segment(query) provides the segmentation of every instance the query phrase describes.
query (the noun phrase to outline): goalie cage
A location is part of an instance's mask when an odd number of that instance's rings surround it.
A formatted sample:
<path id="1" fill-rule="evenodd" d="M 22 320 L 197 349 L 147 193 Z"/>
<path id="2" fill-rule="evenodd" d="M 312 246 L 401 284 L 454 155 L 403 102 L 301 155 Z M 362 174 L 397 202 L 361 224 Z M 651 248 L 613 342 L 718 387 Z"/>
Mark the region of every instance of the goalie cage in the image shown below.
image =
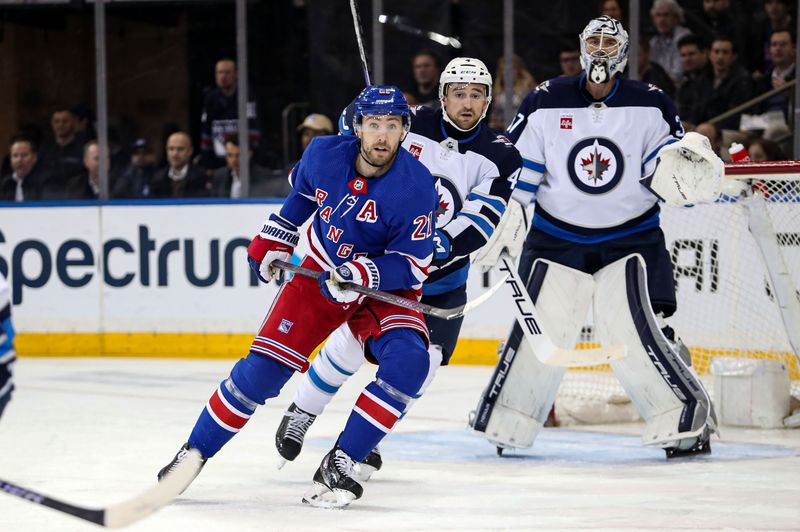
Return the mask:
<path id="1" fill-rule="evenodd" d="M 800 373 L 798 366 L 800 343 L 800 179 L 800 161 L 726 164 L 727 193 L 714 203 L 686 208 L 662 207 L 662 227 L 673 263 L 679 309 L 668 321 L 690 350 L 694 367 L 713 399 L 711 364 L 716 357 L 780 360 L 788 368 L 794 400 L 800 398 Z M 638 420 L 638 414 L 608 365 L 569 369 L 560 388 L 555 405 L 555 420 L 558 425 L 611 423 Z M 581 335 L 581 347 L 598 347 L 589 317 Z"/>

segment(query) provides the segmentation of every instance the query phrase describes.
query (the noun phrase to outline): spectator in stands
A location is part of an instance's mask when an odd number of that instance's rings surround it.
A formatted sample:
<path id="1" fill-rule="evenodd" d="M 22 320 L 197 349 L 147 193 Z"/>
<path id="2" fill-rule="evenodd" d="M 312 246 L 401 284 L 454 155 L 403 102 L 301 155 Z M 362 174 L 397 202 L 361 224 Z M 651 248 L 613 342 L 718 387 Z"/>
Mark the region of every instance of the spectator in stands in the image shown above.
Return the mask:
<path id="1" fill-rule="evenodd" d="M 99 143 L 95 140 L 90 140 L 84 146 L 83 171 L 70 178 L 65 184 L 60 194 L 60 199 L 73 200 L 85 200 L 100 199 L 101 194 L 99 150 Z M 111 164 L 108 169 L 109 189 L 109 198 L 119 197 L 119 191 L 120 181 L 115 167 Z"/>
<path id="2" fill-rule="evenodd" d="M 83 144 L 76 131 L 76 118 L 71 109 L 62 106 L 56 109 L 51 115 L 51 126 L 53 137 L 52 141 L 45 143 L 40 150 L 39 159 L 51 175 L 53 182 L 62 185 L 70 178 L 82 170 L 83 150 Z"/>
<path id="3" fill-rule="evenodd" d="M 721 133 L 716 126 L 708 122 L 704 122 L 697 125 L 694 131 L 707 137 L 708 138 L 713 150 L 717 155 L 721 155 Z"/>
<path id="4" fill-rule="evenodd" d="M 441 69 L 438 57 L 431 50 L 422 50 L 416 53 L 412 60 L 412 66 L 414 83 L 411 89 L 406 93 L 411 104 L 422 105 L 428 106 L 434 108 L 440 108 L 440 103 L 438 93 L 439 80 Z"/>
<path id="5" fill-rule="evenodd" d="M 687 129 L 690 129 L 703 120 L 705 106 L 711 93 L 713 73 L 708 57 L 708 43 L 699 35 L 690 34 L 680 39 L 677 44 L 679 50 L 683 76 L 676 93 L 676 104 L 679 115 Z"/>
<path id="6" fill-rule="evenodd" d="M 770 58 L 771 36 L 774 32 L 784 30 L 791 30 L 793 26 L 792 17 L 790 11 L 792 2 L 788 0 L 765 0 L 761 11 L 754 16 L 752 23 L 747 26 L 749 30 L 748 38 L 749 50 L 747 66 L 755 80 L 759 80 L 768 74 L 773 65 Z"/>
<path id="7" fill-rule="evenodd" d="M 628 28 L 627 13 L 625 7 L 620 0 L 600 0 L 598 8 L 598 14 L 602 16 L 603 15 L 609 16 L 623 23 L 624 28 Z"/>
<path id="8" fill-rule="evenodd" d="M 150 190 L 150 196 L 156 198 L 165 198 L 198 197 L 209 196 L 210 183 L 207 177 L 206 170 L 191 161 L 193 149 L 190 137 L 184 132 L 176 132 L 169 136 L 166 145 L 166 149 L 168 165 L 155 173 Z"/>
<path id="9" fill-rule="evenodd" d="M 111 198 L 124 198 L 139 199 L 149 197 L 151 184 L 155 173 L 155 155 L 146 139 L 138 138 L 131 147 L 130 161 L 128 165 L 111 191 Z"/>
<path id="10" fill-rule="evenodd" d="M 768 72 L 768 76 L 762 84 L 761 92 L 784 87 L 787 83 L 795 78 L 795 71 L 796 39 L 790 30 L 779 30 L 772 33 L 770 40 L 769 56 L 772 67 Z M 771 97 L 764 102 L 763 111 L 782 111 L 785 119 L 789 121 L 789 111 L 790 93 L 782 92 Z"/>
<path id="11" fill-rule="evenodd" d="M 725 35 L 714 38 L 711 45 L 710 60 L 713 71 L 712 89 L 703 115 L 704 121 L 715 117 L 749 100 L 753 94 L 752 82 L 748 73 L 737 61 L 737 49 L 733 40 Z M 718 124 L 721 129 L 738 129 L 741 112 L 722 121 Z"/>
<path id="12" fill-rule="evenodd" d="M 677 42 L 683 37 L 691 33 L 689 29 L 683 26 L 684 20 L 683 8 L 675 0 L 655 0 L 650 11 L 652 21 L 657 33 L 649 40 L 650 50 L 650 60 L 659 65 L 665 70 L 674 84 L 681 83 L 682 70 Z M 641 43 L 645 42 L 642 38 Z"/>
<path id="13" fill-rule="evenodd" d="M 747 150 L 751 160 L 755 162 L 770 161 L 777 161 L 786 160 L 786 156 L 782 151 L 778 144 L 772 141 L 761 138 L 753 140 L 747 147 Z"/>
<path id="14" fill-rule="evenodd" d="M 703 0 L 702 4 L 703 9 L 699 17 L 688 22 L 687 24 L 693 33 L 706 36 L 713 35 L 725 35 L 735 39 L 736 48 L 740 50 L 745 43 L 740 41 L 743 31 L 743 26 L 732 7 L 730 0 Z"/>
<path id="15" fill-rule="evenodd" d="M 296 128 L 300 134 L 301 150 L 304 151 L 313 138 L 317 136 L 328 135 L 333 135 L 333 125 L 330 119 L 325 115 L 317 113 L 312 113 L 305 117 L 304 121 Z"/>
<path id="16" fill-rule="evenodd" d="M 505 85 L 504 81 L 505 67 L 505 59 L 502 55 L 498 61 L 492 92 L 491 112 L 489 116 L 489 128 L 505 130 Z M 515 113 L 525 96 L 536 87 L 536 80 L 528 69 L 519 55 L 514 54 L 512 63 L 514 84 L 513 89 L 511 107 Z"/>
<path id="17" fill-rule="evenodd" d="M 71 177 L 67 180 L 59 194 L 59 199 L 74 200 L 80 200 L 97 199 L 100 197 L 99 146 L 96 140 L 91 140 L 84 145 L 83 170 L 79 173 Z"/>
<path id="18" fill-rule="evenodd" d="M 213 174 L 213 182 L 212 197 L 242 198 L 240 174 L 240 149 L 237 137 L 231 137 L 225 141 L 227 167 L 215 170 Z M 285 173 L 278 176 L 272 175 L 265 169 L 254 163 L 251 151 L 248 158 L 249 164 L 249 172 L 251 187 L 251 195 L 274 197 L 285 197 L 292 190 Z"/>
<path id="19" fill-rule="evenodd" d="M 225 165 L 225 152 L 224 143 L 229 136 L 238 135 L 239 122 L 238 117 L 237 81 L 236 62 L 228 57 L 218 60 L 215 66 L 215 79 L 216 87 L 208 91 L 204 98 L 203 109 L 201 119 L 201 164 L 208 169 L 216 169 Z M 247 104 L 247 113 L 249 137 L 249 142 L 255 153 L 260 149 L 261 135 L 255 102 L 250 100 Z"/>
<path id="20" fill-rule="evenodd" d="M 673 99 L 675 95 L 675 85 L 665 69 L 659 64 L 651 60 L 650 51 L 650 41 L 641 37 L 638 58 L 638 65 L 640 80 L 655 85 L 661 89 Z"/>
<path id="21" fill-rule="evenodd" d="M 559 61 L 561 69 L 561 73 L 560 76 L 578 76 L 582 71 L 580 63 L 580 50 L 575 46 L 571 46 L 564 49 L 559 53 Z"/>
<path id="22" fill-rule="evenodd" d="M 49 176 L 42 164 L 38 160 L 36 147 L 33 141 L 24 137 L 15 137 L 12 141 L 10 147 L 10 159 L 11 171 L 0 179 L 0 201 L 33 201 L 42 199 L 42 189 Z"/>

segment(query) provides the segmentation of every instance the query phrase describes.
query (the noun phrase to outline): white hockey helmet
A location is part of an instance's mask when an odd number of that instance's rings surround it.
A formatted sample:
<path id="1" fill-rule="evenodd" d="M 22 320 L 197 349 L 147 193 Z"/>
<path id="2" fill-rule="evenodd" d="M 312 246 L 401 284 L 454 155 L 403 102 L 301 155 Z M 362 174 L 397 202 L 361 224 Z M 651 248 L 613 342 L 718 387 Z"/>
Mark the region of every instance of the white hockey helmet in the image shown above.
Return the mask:
<path id="1" fill-rule="evenodd" d="M 439 86 L 439 97 L 440 101 L 444 100 L 447 93 L 447 86 L 452 83 L 461 84 L 467 84 L 472 83 L 486 85 L 486 90 L 487 100 L 480 119 L 476 122 L 476 126 L 485 118 L 489 105 L 492 100 L 492 77 L 486 66 L 480 59 L 460 57 L 452 60 L 448 63 L 440 75 Z M 445 111 L 443 114 L 445 120 L 459 130 L 464 131 L 451 120 Z"/>
<path id="2" fill-rule="evenodd" d="M 581 65 L 589 80 L 595 83 L 603 83 L 611 80 L 615 75 L 623 72 L 627 63 L 628 49 L 628 35 L 619 21 L 609 16 L 600 16 L 590 21 L 579 36 L 581 53 L 580 57 Z"/>

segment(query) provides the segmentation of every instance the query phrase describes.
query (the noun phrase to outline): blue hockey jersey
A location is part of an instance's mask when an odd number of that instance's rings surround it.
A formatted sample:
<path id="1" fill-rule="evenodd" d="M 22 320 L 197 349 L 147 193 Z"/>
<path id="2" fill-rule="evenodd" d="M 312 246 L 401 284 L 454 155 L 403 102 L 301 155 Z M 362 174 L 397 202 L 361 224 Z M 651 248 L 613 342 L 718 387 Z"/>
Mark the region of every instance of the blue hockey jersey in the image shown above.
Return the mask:
<path id="1" fill-rule="evenodd" d="M 314 217 L 308 231 L 309 255 L 325 269 L 332 269 L 345 262 L 360 257 L 370 258 L 378 268 L 379 280 L 378 288 L 382 290 L 403 289 L 420 289 L 427 276 L 433 253 L 434 216 L 439 202 L 430 172 L 405 150 L 400 149 L 394 162 L 386 174 L 368 179 L 356 174 L 355 163 L 360 144 L 356 137 L 328 136 L 315 138 L 307 148 L 289 178 L 293 188 L 281 209 L 280 215 L 300 227 L 313 213 Z"/>
<path id="2" fill-rule="evenodd" d="M 513 196 L 526 204 L 535 193 L 536 205 L 532 227 L 569 241 L 585 243 L 600 242 L 657 227 L 659 223 L 659 209 L 656 198 L 640 181 L 654 172 L 658 153 L 662 147 L 679 139 L 684 133 L 674 105 L 662 91 L 651 84 L 618 78 L 611 93 L 601 101 L 594 101 L 584 88 L 585 76 L 555 78 L 542 84 L 526 97 L 507 133 L 523 156 L 523 168 Z"/>

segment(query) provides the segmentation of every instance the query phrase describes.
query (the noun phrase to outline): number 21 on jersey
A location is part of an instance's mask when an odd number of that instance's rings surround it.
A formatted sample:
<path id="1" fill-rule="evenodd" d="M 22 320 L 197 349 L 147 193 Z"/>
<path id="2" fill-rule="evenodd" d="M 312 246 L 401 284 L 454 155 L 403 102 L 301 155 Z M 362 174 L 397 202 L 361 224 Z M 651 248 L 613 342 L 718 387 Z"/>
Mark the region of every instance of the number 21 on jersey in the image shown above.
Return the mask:
<path id="1" fill-rule="evenodd" d="M 415 218 L 413 222 L 415 226 L 412 236 L 412 240 L 423 240 L 430 237 L 432 234 L 432 212 L 429 212 L 427 216 L 419 216 Z"/>

